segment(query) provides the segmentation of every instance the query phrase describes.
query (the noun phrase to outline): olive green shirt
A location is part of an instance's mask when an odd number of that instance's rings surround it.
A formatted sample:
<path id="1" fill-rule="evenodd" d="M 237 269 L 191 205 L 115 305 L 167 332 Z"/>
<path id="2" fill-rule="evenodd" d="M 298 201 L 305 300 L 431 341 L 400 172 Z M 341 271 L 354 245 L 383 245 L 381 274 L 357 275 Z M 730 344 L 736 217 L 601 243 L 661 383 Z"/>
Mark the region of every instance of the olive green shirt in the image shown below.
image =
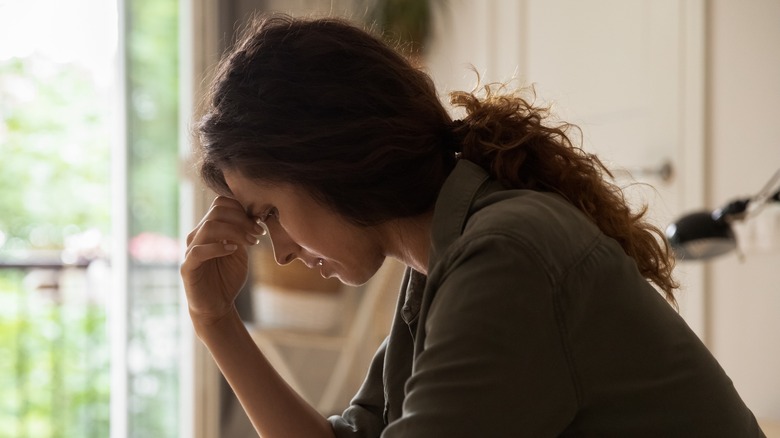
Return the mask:
<path id="1" fill-rule="evenodd" d="M 435 207 L 428 278 L 415 271 L 407 271 L 390 335 L 378 351 L 361 389 L 342 415 L 329 418 L 337 437 L 451 437 L 763 437 L 752 412 L 747 408 L 719 364 L 682 319 L 638 271 L 633 259 L 627 256 L 617 242 L 601 233 L 583 214 L 556 194 L 504 189 L 475 164 L 461 159 L 444 185 Z"/>

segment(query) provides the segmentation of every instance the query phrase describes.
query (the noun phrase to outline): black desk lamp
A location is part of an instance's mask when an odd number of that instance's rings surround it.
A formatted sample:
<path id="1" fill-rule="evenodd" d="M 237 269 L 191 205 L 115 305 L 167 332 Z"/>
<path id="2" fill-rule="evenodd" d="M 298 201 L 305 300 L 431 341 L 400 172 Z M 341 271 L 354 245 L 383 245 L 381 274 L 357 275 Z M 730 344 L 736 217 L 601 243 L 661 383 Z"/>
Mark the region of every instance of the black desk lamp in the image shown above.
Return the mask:
<path id="1" fill-rule="evenodd" d="M 780 191 L 777 186 L 780 181 L 780 171 L 779 169 L 761 191 L 753 197 L 734 200 L 723 207 L 713 211 L 701 211 L 686 215 L 669 225 L 666 230 L 666 236 L 677 258 L 681 260 L 704 260 L 719 256 L 734 250 L 737 246 L 736 236 L 731 226 L 733 222 L 744 220 L 755 215 L 769 202 L 780 202 Z"/>

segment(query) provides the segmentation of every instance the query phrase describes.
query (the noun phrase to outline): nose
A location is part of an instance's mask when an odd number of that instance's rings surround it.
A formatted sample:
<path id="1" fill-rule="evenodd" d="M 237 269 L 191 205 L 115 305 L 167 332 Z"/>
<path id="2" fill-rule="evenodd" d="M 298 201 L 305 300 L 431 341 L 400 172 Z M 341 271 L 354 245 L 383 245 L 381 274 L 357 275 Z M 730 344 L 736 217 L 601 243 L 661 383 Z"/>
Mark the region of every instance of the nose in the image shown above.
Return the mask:
<path id="1" fill-rule="evenodd" d="M 283 228 L 277 225 L 273 226 L 269 224 L 267 226 L 269 235 L 271 242 L 275 260 L 280 265 L 286 265 L 297 259 L 297 253 L 301 250 L 300 246 L 295 243 L 284 230 Z"/>

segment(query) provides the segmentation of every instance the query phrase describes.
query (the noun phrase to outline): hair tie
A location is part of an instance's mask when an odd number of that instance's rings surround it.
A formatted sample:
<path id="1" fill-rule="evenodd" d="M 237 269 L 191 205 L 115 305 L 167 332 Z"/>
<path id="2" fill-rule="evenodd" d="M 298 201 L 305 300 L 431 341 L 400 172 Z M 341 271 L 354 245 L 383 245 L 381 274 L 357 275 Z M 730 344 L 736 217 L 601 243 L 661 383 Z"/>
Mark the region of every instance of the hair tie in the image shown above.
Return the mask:
<path id="1" fill-rule="evenodd" d="M 461 153 L 463 149 L 462 145 L 463 135 L 459 131 L 466 123 L 464 120 L 456 119 L 444 127 L 442 134 L 443 142 L 446 150 L 459 154 Z"/>

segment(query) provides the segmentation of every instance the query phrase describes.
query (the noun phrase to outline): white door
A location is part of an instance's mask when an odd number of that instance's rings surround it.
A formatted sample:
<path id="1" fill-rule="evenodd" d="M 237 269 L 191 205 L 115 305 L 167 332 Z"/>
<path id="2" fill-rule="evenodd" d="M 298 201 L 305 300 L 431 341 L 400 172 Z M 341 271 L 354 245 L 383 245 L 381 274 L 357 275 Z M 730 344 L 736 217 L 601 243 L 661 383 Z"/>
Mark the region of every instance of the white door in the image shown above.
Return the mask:
<path id="1" fill-rule="evenodd" d="M 597 154 L 615 173 L 617 183 L 626 188 L 632 203 L 649 203 L 648 218 L 662 229 L 680 214 L 703 204 L 703 3 L 698 1 L 670 0 L 487 0 L 478 2 L 453 1 L 439 20 L 429 59 L 430 70 L 442 91 L 473 88 L 475 76 L 467 67 L 470 63 L 481 75 L 482 82 L 515 80 L 512 85 L 534 85 L 540 102 L 552 104 L 554 113 L 562 120 L 576 124 L 582 129 L 584 149 Z M 684 286 L 679 298 L 683 315 L 695 331 L 706 340 L 701 266 L 678 264 L 677 276 Z"/>

